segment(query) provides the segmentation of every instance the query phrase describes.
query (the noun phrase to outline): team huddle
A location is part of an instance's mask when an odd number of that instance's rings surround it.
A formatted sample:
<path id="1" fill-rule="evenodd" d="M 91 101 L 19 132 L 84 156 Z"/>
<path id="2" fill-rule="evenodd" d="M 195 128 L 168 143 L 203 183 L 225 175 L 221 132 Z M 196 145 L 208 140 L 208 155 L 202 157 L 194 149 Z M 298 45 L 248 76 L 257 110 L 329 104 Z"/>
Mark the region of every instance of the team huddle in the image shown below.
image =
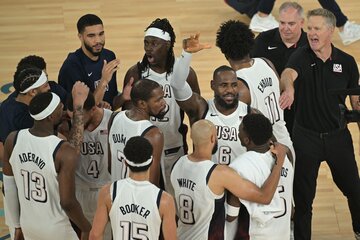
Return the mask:
<path id="1" fill-rule="evenodd" d="M 309 10 L 307 39 L 302 27 L 304 20 L 302 7 L 294 2 L 285 2 L 280 6 L 278 28 L 262 33 L 256 38 L 247 25 L 241 22 L 230 20 L 221 24 L 216 34 L 216 43 L 230 65 L 219 66 L 214 70 L 210 86 L 214 94 L 213 99 L 204 99 L 201 94 L 196 73 L 189 65 L 195 53 L 211 47 L 200 42 L 198 33 L 183 41 L 183 50 L 180 58 L 174 55 L 175 34 L 168 19 L 156 19 L 145 30 L 143 59 L 126 71 L 122 92 L 118 92 L 116 75 L 120 62 L 112 51 L 104 48 L 105 40 L 103 24 L 98 16 L 91 14 L 84 15 L 78 21 L 77 26 L 81 47 L 68 55 L 59 72 L 58 82 L 48 81 L 45 59 L 34 55 L 23 58 L 18 64 L 14 77 L 14 92 L 0 105 L 0 121 L 1 159 L 3 163 L 5 219 L 12 239 L 109 239 L 221 239 L 271 239 L 275 240 L 310 239 L 312 204 L 315 194 L 317 174 L 321 161 L 327 161 L 332 171 L 335 183 L 348 199 L 356 239 L 360 239 L 360 183 L 349 129 L 338 127 L 338 104 L 345 104 L 345 96 L 338 97 L 327 93 L 329 89 L 358 87 L 359 74 L 354 58 L 331 45 L 331 36 L 335 26 L 334 15 L 325 9 Z M 185 113 L 189 119 L 193 151 L 189 154 L 186 139 L 188 127 L 183 123 Z M 272 57 L 280 55 L 288 57 L 281 67 Z M 360 110 L 358 98 L 351 96 L 352 108 Z M 294 220 L 294 237 L 291 231 L 291 220 Z M 261 50 L 262 45 L 273 46 Z"/>

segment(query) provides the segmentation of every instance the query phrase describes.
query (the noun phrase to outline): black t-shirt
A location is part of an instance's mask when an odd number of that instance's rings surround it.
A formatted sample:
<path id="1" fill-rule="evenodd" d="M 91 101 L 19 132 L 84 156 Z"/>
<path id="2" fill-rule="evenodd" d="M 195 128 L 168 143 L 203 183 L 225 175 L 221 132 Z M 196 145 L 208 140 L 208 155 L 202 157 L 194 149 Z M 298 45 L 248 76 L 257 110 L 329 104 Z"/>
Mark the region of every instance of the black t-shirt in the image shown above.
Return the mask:
<path id="1" fill-rule="evenodd" d="M 354 88 L 358 87 L 359 75 L 357 65 L 353 57 L 346 53 L 332 46 L 332 52 L 330 58 L 324 62 L 316 56 L 309 46 L 305 46 L 294 52 L 290 58 L 286 67 L 294 69 L 299 74 L 294 84 L 295 88 L 296 112 L 295 118 L 297 123 L 306 128 L 318 132 L 328 132 L 339 128 L 339 104 L 345 104 L 346 95 L 335 95 L 328 92 L 332 89 L 341 89 Z"/>
<path id="2" fill-rule="evenodd" d="M 292 46 L 288 48 L 282 41 L 278 27 L 261 33 L 256 37 L 255 42 L 254 48 L 251 52 L 251 57 L 264 57 L 270 60 L 274 65 L 280 76 L 291 54 L 298 48 L 304 46 L 308 44 L 306 33 L 302 30 L 300 38 L 298 42 Z"/>
<path id="3" fill-rule="evenodd" d="M 116 58 L 114 53 L 109 50 L 104 48 L 99 57 L 98 61 L 93 61 L 85 55 L 81 48 L 74 52 L 69 54 L 67 58 L 64 62 L 59 72 L 58 83 L 69 93 L 71 94 L 72 88 L 76 81 L 81 81 L 85 83 L 89 88 L 92 93 L 95 89 L 101 78 L 102 70 L 105 59 L 108 63 Z M 116 78 L 116 73 L 114 73 L 109 83 L 103 98 L 104 100 L 112 105 L 114 97 L 118 94 Z"/>

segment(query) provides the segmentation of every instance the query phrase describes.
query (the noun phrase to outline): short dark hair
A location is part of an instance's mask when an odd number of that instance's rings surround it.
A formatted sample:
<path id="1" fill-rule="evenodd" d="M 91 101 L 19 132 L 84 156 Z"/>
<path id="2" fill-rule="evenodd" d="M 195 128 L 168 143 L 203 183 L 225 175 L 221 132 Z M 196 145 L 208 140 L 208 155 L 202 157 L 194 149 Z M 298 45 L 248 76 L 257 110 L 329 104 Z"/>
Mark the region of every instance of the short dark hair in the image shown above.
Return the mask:
<path id="1" fill-rule="evenodd" d="M 217 74 L 220 72 L 229 71 L 231 71 L 235 73 L 236 74 L 235 70 L 228 66 L 224 65 L 223 65 L 219 67 L 214 70 L 213 75 L 213 79 L 215 79 Z"/>
<path id="2" fill-rule="evenodd" d="M 16 92 L 20 92 L 23 91 L 35 83 L 39 78 L 42 73 L 42 70 L 38 68 L 31 66 L 27 65 L 23 65 L 23 67 L 19 67 L 15 73 L 14 75 L 14 79 L 13 84 L 16 91 Z"/>
<path id="3" fill-rule="evenodd" d="M 130 93 L 131 100 L 133 103 L 133 104 L 137 105 L 137 102 L 140 100 L 148 101 L 153 96 L 152 94 L 154 89 L 161 87 L 158 83 L 152 80 L 146 79 L 140 79 L 134 83 Z"/>
<path id="4" fill-rule="evenodd" d="M 86 14 L 79 19 L 77 23 L 77 27 L 78 33 L 83 33 L 83 32 L 85 29 L 85 27 L 96 25 L 100 24 L 103 25 L 103 23 L 101 19 L 97 16 L 93 14 Z"/>
<path id="5" fill-rule="evenodd" d="M 51 92 L 43 92 L 45 93 L 40 93 L 33 97 L 29 105 L 29 110 L 30 114 L 35 115 L 41 112 L 47 107 L 48 107 L 51 101 L 52 101 L 53 95 Z"/>
<path id="6" fill-rule="evenodd" d="M 30 65 L 34 67 L 38 68 L 42 70 L 46 69 L 46 63 L 44 59 L 44 58 L 41 57 L 36 55 L 30 55 L 21 59 L 17 66 L 18 69 L 24 65 Z"/>
<path id="7" fill-rule="evenodd" d="M 145 29 L 145 31 L 149 29 L 150 28 L 157 28 L 169 33 L 171 39 L 170 42 L 170 46 L 167 57 L 166 62 L 166 70 L 167 74 L 168 74 L 172 73 L 175 60 L 174 50 L 173 50 L 176 37 L 173 28 L 170 23 L 168 19 L 164 18 L 163 19 L 157 18 Z M 147 58 L 145 54 L 139 67 L 141 72 L 145 70 L 146 67 L 149 67 L 149 63 Z"/>
<path id="8" fill-rule="evenodd" d="M 245 23 L 238 21 L 233 20 L 229 20 L 221 24 L 221 25 L 218 31 L 217 30 L 216 46 L 218 46 L 225 57 L 234 60 L 241 60 L 249 54 L 253 47 L 255 42 L 253 33 Z"/>
<path id="9" fill-rule="evenodd" d="M 264 144 L 271 139 L 272 135 L 272 127 L 271 123 L 269 119 L 263 115 L 258 113 L 250 113 L 245 116 L 242 121 L 243 127 L 243 129 L 247 134 L 251 141 L 252 140 L 255 145 L 260 145 Z"/>
<path id="10" fill-rule="evenodd" d="M 90 92 L 89 91 L 87 98 L 84 103 L 83 108 L 86 111 L 88 111 L 92 109 L 95 105 L 95 99 L 92 93 Z M 72 112 L 74 110 L 73 107 L 73 99 L 72 94 L 67 94 L 69 95 L 67 99 L 66 106 L 67 104 L 67 109 Z"/>
<path id="11" fill-rule="evenodd" d="M 143 163 L 147 161 L 152 156 L 153 148 L 151 144 L 146 138 L 140 136 L 137 136 L 130 138 L 126 143 L 124 150 L 124 154 L 127 160 L 137 164 Z M 128 165 L 131 171 L 135 172 L 139 172 L 146 171 L 151 165 L 150 163 L 149 165 L 141 167 L 135 167 Z"/>

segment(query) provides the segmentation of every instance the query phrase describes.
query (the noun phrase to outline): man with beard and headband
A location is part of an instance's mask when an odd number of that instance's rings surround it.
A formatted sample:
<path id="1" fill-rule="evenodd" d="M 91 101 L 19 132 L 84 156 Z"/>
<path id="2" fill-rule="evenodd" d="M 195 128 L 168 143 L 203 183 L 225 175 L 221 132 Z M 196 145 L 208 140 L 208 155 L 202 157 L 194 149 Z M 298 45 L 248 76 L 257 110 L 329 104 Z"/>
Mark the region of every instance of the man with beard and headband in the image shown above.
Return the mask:
<path id="1" fill-rule="evenodd" d="M 141 136 L 149 140 L 153 148 L 153 162 L 150 168 L 150 182 L 158 186 L 159 186 L 160 176 L 160 161 L 164 143 L 164 136 L 160 129 L 153 124 L 150 120 L 151 117 L 155 117 L 159 119 L 163 119 L 166 113 L 166 103 L 164 99 L 164 92 L 162 88 L 157 82 L 146 79 L 142 79 L 139 81 L 135 82 L 131 90 L 130 95 L 132 103 L 132 107 L 128 110 L 114 113 L 109 122 L 109 155 L 109 166 L 111 170 L 111 178 L 113 182 L 127 177 L 129 173 L 127 166 L 125 164 L 124 148 L 127 141 L 132 137 L 137 136 Z"/>
<path id="2" fill-rule="evenodd" d="M 98 16 L 91 14 L 86 14 L 79 19 L 77 23 L 78 36 L 81 42 L 81 47 L 74 52 L 68 54 L 59 72 L 58 82 L 69 94 L 72 90 L 72 87 L 76 81 L 83 81 L 90 89 L 90 91 L 94 93 L 96 104 L 100 103 L 104 106 L 109 107 L 109 105 L 114 106 L 113 102 L 114 97 L 118 95 L 116 76 L 116 71 L 118 70 L 120 62 L 112 51 L 104 48 L 105 42 L 105 34 L 102 20 Z"/>
<path id="3" fill-rule="evenodd" d="M 80 154 L 80 159 L 75 174 L 75 179 L 76 197 L 81 206 L 85 216 L 89 222 L 93 222 L 97 204 L 98 195 L 101 187 L 109 183 L 111 178 L 108 168 L 108 123 L 113 111 L 96 106 L 94 96 L 82 82 L 76 82 L 74 86 L 71 94 L 67 102 L 67 112 L 72 121 L 69 139 Z M 109 224 L 106 229 L 104 239 L 111 240 L 111 230 Z M 87 95 L 86 99 L 82 95 Z M 84 101 L 79 102 L 79 98 Z"/>
<path id="4" fill-rule="evenodd" d="M 170 171 L 173 164 L 178 158 L 187 152 L 187 146 L 186 139 L 187 127 L 183 122 L 184 115 L 177 104 L 170 86 L 171 82 L 176 80 L 173 76 L 173 70 L 174 64 L 179 60 L 175 57 L 173 49 L 176 37 L 173 28 L 167 18 L 161 19 L 157 18 L 145 29 L 144 46 L 145 53 L 142 60 L 130 68 L 125 75 L 124 86 L 132 79 L 136 82 L 140 79 L 145 78 L 158 82 L 163 87 L 165 100 L 167 105 L 167 112 L 164 118 L 160 119 L 153 117 L 150 119 L 152 123 L 161 129 L 164 134 L 164 150 L 161 159 L 161 163 L 162 175 L 166 191 L 172 194 L 173 192 L 170 182 Z M 200 90 L 196 74 L 191 66 L 186 80 L 194 92 L 200 94 Z M 129 101 L 124 106 L 128 109 L 131 102 Z"/>
<path id="5" fill-rule="evenodd" d="M 71 225 L 70 220 L 82 231 L 81 238 L 87 240 L 91 225 L 85 217 L 75 195 L 75 185 L 74 180 L 76 167 L 78 160 L 78 155 L 70 143 L 62 140 L 55 135 L 54 127 L 61 121 L 63 105 L 57 95 L 49 92 L 37 94 L 29 103 L 29 111 L 34 120 L 34 124 L 31 128 L 13 132 L 9 135 L 5 143 L 4 164 L 3 168 L 4 176 L 4 189 L 6 205 L 9 212 L 8 216 L 16 228 L 15 239 L 35 239 L 39 240 L 52 239 L 62 239 L 74 240 L 79 239 Z"/>
<path id="6" fill-rule="evenodd" d="M 178 222 L 177 235 L 180 240 L 206 239 L 213 240 L 221 240 L 226 239 L 224 230 L 225 220 L 225 189 L 231 192 L 237 197 L 251 201 L 266 204 L 270 203 L 278 184 L 281 169 L 284 162 L 286 151 L 286 147 L 280 144 L 276 145 L 273 150 L 277 158 L 277 162 L 272 169 L 272 172 L 264 184 L 261 188 L 246 180 L 239 175 L 232 169 L 227 166 L 215 164 L 210 160 L 213 153 L 216 149 L 218 139 L 216 127 L 211 121 L 202 119 L 193 124 L 191 130 L 191 136 L 194 145 L 194 149 L 193 153 L 181 157 L 174 165 L 171 174 L 171 182 L 174 188 L 179 220 Z"/>

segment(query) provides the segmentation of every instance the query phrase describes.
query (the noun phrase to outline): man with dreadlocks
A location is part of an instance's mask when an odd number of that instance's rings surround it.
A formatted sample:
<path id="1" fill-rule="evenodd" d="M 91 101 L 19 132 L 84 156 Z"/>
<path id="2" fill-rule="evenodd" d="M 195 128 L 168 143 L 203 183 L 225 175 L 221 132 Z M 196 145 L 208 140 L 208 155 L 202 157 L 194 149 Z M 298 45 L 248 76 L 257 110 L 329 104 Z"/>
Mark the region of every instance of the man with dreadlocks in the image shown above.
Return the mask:
<path id="1" fill-rule="evenodd" d="M 164 182 L 165 190 L 172 194 L 173 192 L 170 182 L 170 171 L 173 164 L 178 158 L 187 152 L 186 138 L 187 126 L 183 124 L 183 118 L 184 116 L 176 102 L 170 84 L 173 80 L 173 67 L 177 59 L 175 58 L 173 49 L 175 41 L 175 34 L 169 21 L 166 18 L 162 19 L 157 19 L 150 24 L 145 30 L 144 45 L 145 54 L 142 60 L 130 68 L 126 73 L 123 86 L 127 86 L 132 78 L 135 82 L 143 78 L 149 79 L 157 82 L 163 87 L 164 93 L 164 98 L 167 104 L 166 114 L 163 119 L 152 117 L 151 120 L 154 124 L 161 129 L 164 134 L 164 148 L 161 160 L 162 174 Z M 190 68 L 187 81 L 195 93 L 200 93 L 197 77 L 193 69 Z M 130 108 L 130 101 L 124 104 L 124 108 Z"/>

